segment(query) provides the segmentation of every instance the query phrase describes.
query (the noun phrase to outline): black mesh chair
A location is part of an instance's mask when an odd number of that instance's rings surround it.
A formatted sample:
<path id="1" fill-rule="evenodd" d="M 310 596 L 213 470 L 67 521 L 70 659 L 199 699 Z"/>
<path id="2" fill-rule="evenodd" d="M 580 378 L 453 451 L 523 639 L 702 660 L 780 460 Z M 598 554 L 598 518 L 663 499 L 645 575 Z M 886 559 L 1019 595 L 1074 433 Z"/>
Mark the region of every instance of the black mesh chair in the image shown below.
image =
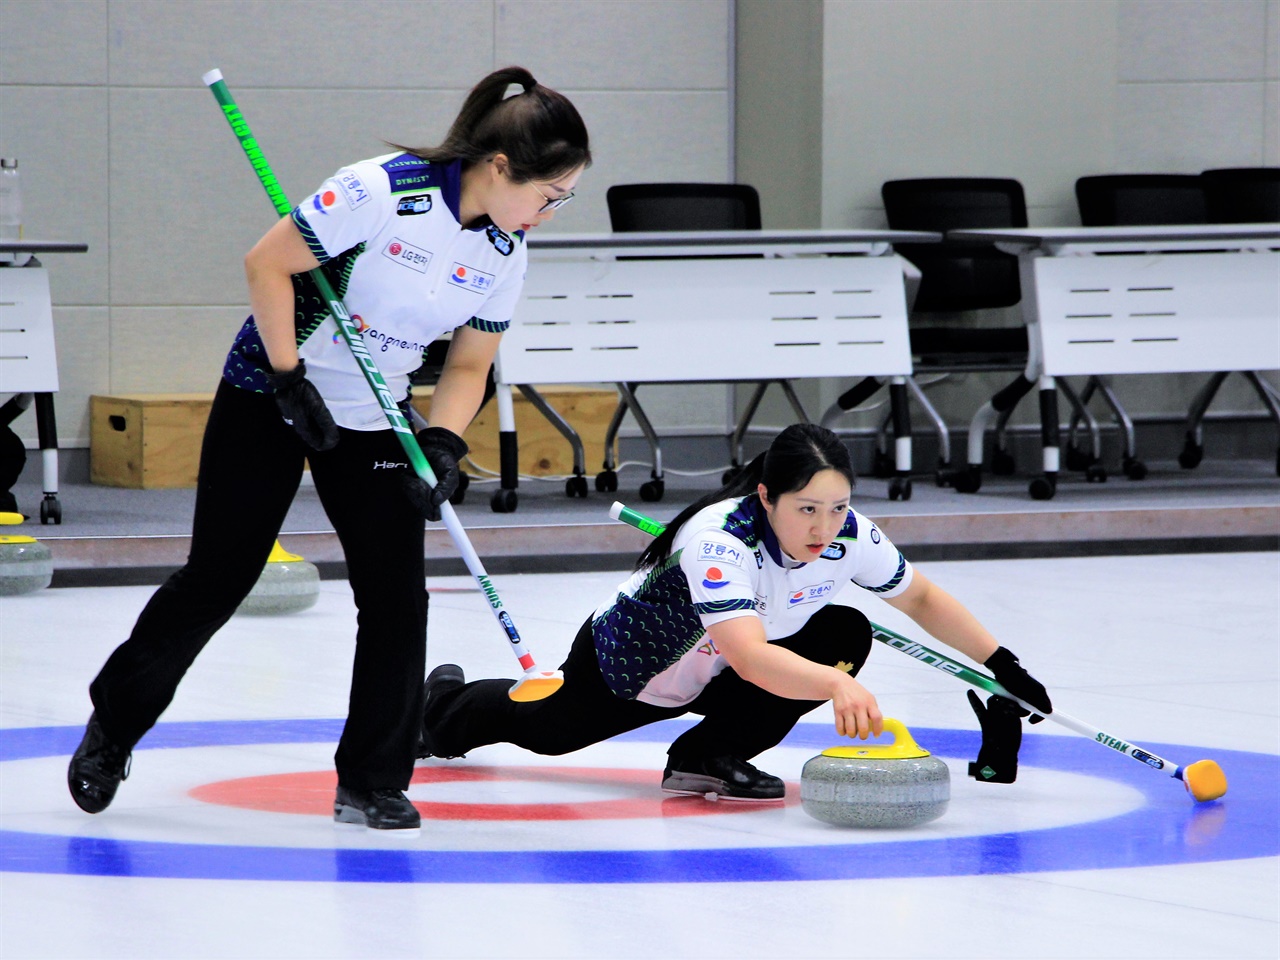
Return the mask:
<path id="1" fill-rule="evenodd" d="M 1206 202 L 1207 222 L 1224 224 L 1233 223 L 1263 223 L 1280 222 L 1280 167 L 1252 167 L 1248 168 L 1226 168 L 1206 170 L 1200 175 Z M 1222 384 L 1231 371 L 1221 371 L 1213 374 L 1193 399 L 1188 414 L 1183 448 L 1178 457 L 1181 466 L 1187 469 L 1197 467 L 1203 458 L 1203 418 Z M 1256 371 L 1239 371 L 1251 384 L 1275 422 L 1280 426 L 1280 391 L 1261 378 Z M 1277 450 L 1276 472 L 1280 475 L 1280 449 Z"/>
<path id="2" fill-rule="evenodd" d="M 1082 226 L 1192 225 L 1209 223 L 1203 180 L 1198 174 L 1132 173 L 1080 177 L 1076 182 L 1075 190 Z M 1085 409 L 1096 391 L 1111 409 L 1124 435 L 1122 470 L 1131 479 L 1141 479 L 1147 475 L 1146 465 L 1136 457 L 1136 441 L 1132 421 L 1107 383 L 1099 377 L 1091 376 L 1080 394 L 1078 409 Z M 1066 466 L 1075 469 L 1086 469 L 1090 463 L 1096 463 L 1101 452 L 1096 442 L 1090 457 L 1076 447 L 1075 434 L 1080 418 L 1078 412 L 1071 420 L 1065 457 Z M 1063 390 L 1071 389 L 1062 383 Z"/>
<path id="3" fill-rule="evenodd" d="M 1113 226 L 1205 224 L 1209 223 L 1203 182 L 1200 176 L 1189 174 L 1148 174 L 1141 173 L 1086 176 L 1076 180 L 1075 190 L 1082 226 Z"/>
<path id="4" fill-rule="evenodd" d="M 1226 168 L 1206 170 L 1201 173 L 1206 200 L 1209 223 L 1263 223 L 1280 222 L 1280 167 L 1254 167 L 1250 168 Z"/>
<path id="5" fill-rule="evenodd" d="M 762 229 L 759 196 L 754 187 L 743 184 L 705 183 L 643 183 L 610 186 L 606 195 L 612 229 L 616 232 L 653 232 Z M 620 399 L 606 433 L 604 469 L 596 476 L 596 490 L 609 493 L 617 489 L 616 465 L 613 454 L 617 433 L 626 412 L 630 410 L 651 448 L 654 464 L 649 481 L 639 488 L 644 501 L 659 501 L 665 493 L 660 440 L 636 398 L 637 383 L 618 383 Z M 768 384 L 760 383 L 733 437 L 735 451 L 746 426 Z M 789 383 L 782 380 L 782 386 L 800 419 L 807 419 Z M 726 478 L 739 466 L 736 455 Z M 690 259 L 686 257 L 647 257 L 643 259 Z"/>
<path id="6" fill-rule="evenodd" d="M 976 327 L 947 324 L 955 313 L 1013 306 L 1022 300 L 1017 257 L 998 251 L 992 243 L 946 241 L 936 244 L 895 244 L 895 251 L 920 269 L 919 287 L 909 307 L 911 349 L 915 373 L 1023 370 L 1028 360 L 1026 327 Z M 989 178 L 928 178 L 884 182 L 881 192 L 890 229 L 935 231 L 1028 226 L 1024 192 L 1017 180 Z M 937 482 L 964 492 L 975 492 L 981 485 L 983 429 L 969 439 L 969 465 L 961 470 L 951 470 L 949 429 L 913 378 L 907 378 L 907 387 L 932 420 L 939 439 Z M 1003 430 L 1016 403 L 1034 384 L 1021 375 L 994 397 L 996 446 L 992 469 L 999 473 L 1012 473 L 1014 461 L 1007 449 Z M 851 410 L 877 389 L 879 382 L 869 377 L 841 396 L 831 410 Z M 877 455 L 876 472 L 883 475 L 890 467 L 883 449 Z"/>

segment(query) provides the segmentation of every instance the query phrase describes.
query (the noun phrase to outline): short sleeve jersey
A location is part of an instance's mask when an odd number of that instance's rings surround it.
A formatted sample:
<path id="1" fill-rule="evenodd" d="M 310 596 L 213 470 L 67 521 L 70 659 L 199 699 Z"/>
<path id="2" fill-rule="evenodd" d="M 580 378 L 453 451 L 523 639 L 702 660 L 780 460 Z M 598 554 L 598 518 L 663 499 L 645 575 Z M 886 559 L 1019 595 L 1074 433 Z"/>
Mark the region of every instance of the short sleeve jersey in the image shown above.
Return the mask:
<path id="1" fill-rule="evenodd" d="M 591 623 L 598 661 L 607 684 L 618 696 L 664 706 L 689 704 L 727 664 L 705 628 L 743 615 L 758 617 L 769 642 L 793 635 L 849 581 L 881 597 L 894 597 L 909 587 L 913 567 L 872 521 L 851 509 L 836 538 L 816 560 L 802 564 L 783 554 L 758 498 L 754 496 L 722 501 L 695 514 L 678 530 L 669 559 L 655 568 L 639 571 L 619 586 L 614 597 L 596 610 Z"/>
<path id="2" fill-rule="evenodd" d="M 508 326 L 523 283 L 528 255 L 522 231 L 508 235 L 491 224 L 482 229 L 464 229 L 460 223 L 461 163 L 434 164 L 410 154 L 389 154 L 344 167 L 292 210 L 292 219 L 344 303 L 394 396 L 407 396 L 409 376 L 421 365 L 425 348 L 436 338 L 465 324 L 486 332 L 502 333 Z M 385 416 L 309 276 L 294 276 L 297 342 L 310 380 L 318 388 L 339 426 L 372 431 L 387 428 Z M 270 365 L 252 316 L 240 332 L 227 359 L 223 377 L 237 387 L 269 393 L 265 374 Z"/>

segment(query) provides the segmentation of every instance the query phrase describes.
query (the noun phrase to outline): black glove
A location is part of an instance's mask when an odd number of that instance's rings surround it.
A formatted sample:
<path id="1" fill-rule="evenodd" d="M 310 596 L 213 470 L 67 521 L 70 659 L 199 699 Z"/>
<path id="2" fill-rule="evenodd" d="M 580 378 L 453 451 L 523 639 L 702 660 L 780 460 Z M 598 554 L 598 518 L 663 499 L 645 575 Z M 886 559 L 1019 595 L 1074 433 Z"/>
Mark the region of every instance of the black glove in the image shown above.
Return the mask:
<path id="1" fill-rule="evenodd" d="M 286 423 L 291 425 L 307 446 L 319 451 L 326 451 L 333 448 L 338 442 L 338 428 L 318 390 L 306 377 L 305 362 L 300 358 L 295 368 L 283 373 L 269 373 L 265 376 L 274 393 L 277 405 Z"/>
<path id="2" fill-rule="evenodd" d="M 406 495 L 427 520 L 438 522 L 441 517 L 441 505 L 452 496 L 458 487 L 460 480 L 459 461 L 469 453 L 469 447 L 463 439 L 446 428 L 438 427 L 429 427 L 417 433 L 417 440 L 437 480 L 436 486 L 431 488 L 411 470 L 405 481 Z"/>
<path id="3" fill-rule="evenodd" d="M 996 695 L 989 697 L 985 708 L 973 690 L 968 690 L 967 696 L 981 726 L 982 742 L 976 761 L 969 764 L 968 771 L 970 776 L 982 782 L 1011 783 L 1016 781 L 1018 754 L 1022 738 L 1021 718 L 1026 712 L 1007 698 Z"/>
<path id="4" fill-rule="evenodd" d="M 1020 664 L 1016 655 L 1002 645 L 983 664 L 991 670 L 996 680 L 1017 698 L 1033 706 L 1047 714 L 1052 712 L 1052 706 L 1048 693 L 1044 686 L 1033 678 Z M 1042 721 L 1044 717 L 1037 714 L 1031 716 L 1030 722 L 1034 724 Z"/>

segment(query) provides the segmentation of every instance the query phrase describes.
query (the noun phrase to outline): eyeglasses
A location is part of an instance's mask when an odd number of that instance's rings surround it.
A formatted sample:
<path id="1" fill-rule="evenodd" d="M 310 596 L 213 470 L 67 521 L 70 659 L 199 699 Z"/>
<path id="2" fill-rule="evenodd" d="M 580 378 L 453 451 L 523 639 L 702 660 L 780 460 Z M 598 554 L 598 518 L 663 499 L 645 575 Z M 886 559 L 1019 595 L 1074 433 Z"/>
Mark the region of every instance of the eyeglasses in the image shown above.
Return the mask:
<path id="1" fill-rule="evenodd" d="M 534 189 L 545 202 L 543 206 L 539 209 L 538 213 L 542 213 L 558 209 L 571 201 L 575 195 L 572 191 L 559 198 L 553 199 L 549 198 L 539 190 L 531 180 L 525 182 Z"/>

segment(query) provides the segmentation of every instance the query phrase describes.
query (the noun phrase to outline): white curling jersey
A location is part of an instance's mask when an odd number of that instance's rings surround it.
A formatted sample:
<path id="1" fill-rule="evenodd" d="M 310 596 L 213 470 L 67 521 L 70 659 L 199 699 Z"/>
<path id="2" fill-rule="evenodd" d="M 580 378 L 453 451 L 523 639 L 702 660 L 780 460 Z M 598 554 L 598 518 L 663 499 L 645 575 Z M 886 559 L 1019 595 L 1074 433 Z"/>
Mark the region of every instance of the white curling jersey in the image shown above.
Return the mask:
<path id="1" fill-rule="evenodd" d="M 433 164 L 409 153 L 384 155 L 343 168 L 293 210 L 291 217 L 349 312 L 394 397 L 407 396 L 409 376 L 420 366 L 428 343 L 464 324 L 487 332 L 502 333 L 508 326 L 523 283 L 528 256 L 521 230 L 510 236 L 491 224 L 479 230 L 464 229 L 460 222 L 461 163 Z M 317 387 L 339 426 L 360 430 L 387 429 L 386 417 L 309 276 L 293 277 L 297 307 L 295 321 L 299 353 L 306 362 L 308 379 Z M 235 386 L 259 392 L 270 392 L 265 376 L 270 364 L 252 316 L 238 334 L 224 368 L 224 377 Z"/>
<path id="2" fill-rule="evenodd" d="M 815 561 L 803 563 L 789 559 L 782 552 L 757 495 L 721 501 L 696 513 L 677 532 L 669 559 L 655 568 L 637 572 L 618 587 L 616 596 L 595 611 L 592 627 L 597 656 L 605 681 L 617 696 L 663 706 L 688 705 L 727 664 L 705 629 L 718 622 L 744 616 L 758 616 L 769 642 L 793 635 L 849 581 L 885 598 L 899 595 L 912 580 L 912 566 L 872 521 L 851 509 L 836 538 Z"/>

